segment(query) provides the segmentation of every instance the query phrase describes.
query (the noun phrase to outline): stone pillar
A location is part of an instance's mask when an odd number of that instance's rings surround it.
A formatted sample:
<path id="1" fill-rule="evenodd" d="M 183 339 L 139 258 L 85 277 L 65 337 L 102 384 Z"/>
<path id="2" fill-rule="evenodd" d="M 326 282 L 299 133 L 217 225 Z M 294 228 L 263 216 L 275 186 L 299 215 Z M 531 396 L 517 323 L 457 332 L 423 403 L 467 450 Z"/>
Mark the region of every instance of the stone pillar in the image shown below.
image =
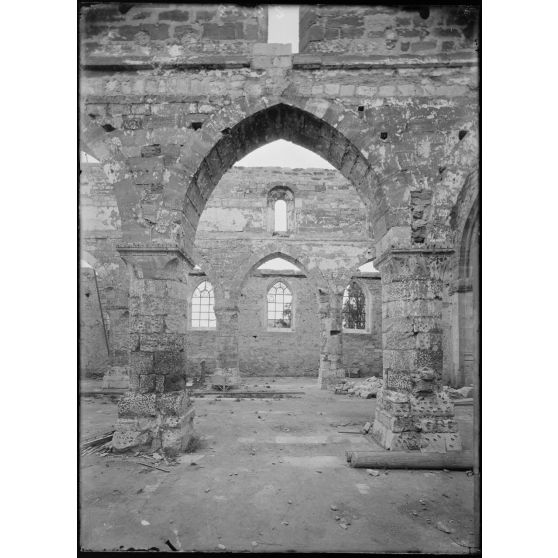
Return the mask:
<path id="1" fill-rule="evenodd" d="M 113 451 L 124 451 L 132 448 L 137 449 L 161 450 L 168 455 L 175 455 L 184 450 L 193 434 L 194 409 L 186 389 L 185 341 L 187 318 L 186 279 L 188 270 L 192 267 L 185 255 L 175 246 L 142 246 L 119 246 L 119 253 L 126 262 L 130 280 L 129 309 L 130 346 L 129 351 L 130 389 L 120 400 L 118 406 L 118 419 L 113 440 Z"/>
<path id="2" fill-rule="evenodd" d="M 239 308 L 234 304 L 225 302 L 225 304 L 216 302 L 214 309 L 216 317 L 217 330 L 216 347 L 217 356 L 216 370 L 212 381 L 221 385 L 234 386 L 240 383 L 238 343 L 238 326 Z"/>
<path id="3" fill-rule="evenodd" d="M 440 252 L 407 249 L 391 249 L 374 262 L 382 274 L 383 387 L 378 396 L 376 411 L 372 432 L 376 440 L 384 447 L 391 450 L 419 450 L 425 452 L 443 452 L 461 449 L 461 441 L 454 415 L 454 408 L 447 392 L 442 389 L 442 300 L 444 272 L 451 250 Z"/>
<path id="4" fill-rule="evenodd" d="M 345 377 L 345 371 L 343 367 L 342 301 L 343 293 L 334 293 L 326 292 L 320 289 L 319 292 L 319 312 L 321 328 L 320 337 L 321 344 L 318 383 L 321 389 L 327 389 L 331 384 L 335 384 L 339 379 Z"/>

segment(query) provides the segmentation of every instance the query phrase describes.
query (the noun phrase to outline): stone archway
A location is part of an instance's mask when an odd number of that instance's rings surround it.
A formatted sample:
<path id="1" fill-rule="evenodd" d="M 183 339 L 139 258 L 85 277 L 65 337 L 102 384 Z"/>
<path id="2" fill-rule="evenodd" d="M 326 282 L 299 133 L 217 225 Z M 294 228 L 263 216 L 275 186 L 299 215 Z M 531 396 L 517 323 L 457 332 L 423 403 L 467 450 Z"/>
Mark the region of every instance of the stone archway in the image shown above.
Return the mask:
<path id="1" fill-rule="evenodd" d="M 120 128 L 98 124 L 93 120 L 83 119 L 82 136 L 89 149 L 99 161 L 115 191 L 122 220 L 124 244 L 175 242 L 188 256 L 191 252 L 197 224 L 206 202 L 222 176 L 235 162 L 254 149 L 277 139 L 285 139 L 315 152 L 336 167 L 355 187 L 370 212 L 373 234 L 377 239 L 400 219 L 391 210 L 385 194 L 386 185 L 377 178 L 383 173 L 391 175 L 397 170 L 386 168 L 378 147 L 370 144 L 370 125 L 337 102 L 303 97 L 284 98 L 244 98 L 219 110 L 196 132 L 172 127 L 149 130 L 133 129 L 134 119 L 125 121 Z M 162 141 L 167 142 L 169 155 L 160 144 L 149 145 L 149 141 Z M 158 158 L 164 158 L 164 165 L 159 164 Z M 163 187 L 154 188 L 157 183 Z"/>
<path id="2" fill-rule="evenodd" d="M 468 385 L 475 383 L 478 376 L 479 360 L 479 325 L 478 321 L 479 311 L 479 249 L 480 221 L 478 197 L 471 208 L 465 224 L 459 248 L 458 281 L 459 345 L 459 370 L 461 383 Z"/>
<path id="3" fill-rule="evenodd" d="M 407 207 L 390 208 L 385 192 L 390 179 L 377 180 L 381 162 L 376 167 L 358 146 L 364 146 L 371 127 L 335 103 L 319 99 L 275 100 L 262 99 L 231 104 L 214 114 L 198 132 L 181 136 L 182 131 L 169 129 L 166 141 L 185 141 L 178 156 L 162 155 L 161 144 L 142 146 L 142 160 L 123 160 L 116 136 L 108 146 L 118 154 L 105 166 L 116 191 L 122 216 L 124 242 L 119 251 L 130 270 L 130 357 L 131 391 L 121 400 L 115 447 L 121 449 L 151 443 L 173 452 L 183 446 L 191 432 L 193 412 L 186 390 L 184 344 L 186 332 L 185 271 L 193 266 L 193 244 L 198 221 L 211 193 L 225 172 L 238 160 L 253 149 L 277 139 L 287 139 L 324 157 L 353 184 L 370 213 L 371 229 L 381 255 L 377 262 L 385 284 L 382 303 L 386 317 L 383 354 L 385 385 L 376 415 L 374 434 L 385 447 L 442 451 L 461 447 L 453 418 L 453 408 L 441 391 L 442 354 L 437 321 L 439 295 L 448 249 L 412 245 Z M 341 299 L 350 270 L 363 258 L 363 254 L 348 254 L 346 270 L 332 271 L 323 288 L 319 288 L 319 311 L 325 320 L 324 335 L 329 345 L 341 338 Z M 225 291 L 221 306 L 214 308 L 224 322 L 238 315 L 230 289 Z M 330 350 L 332 358 L 320 364 L 321 378 L 334 379 L 338 369 L 338 350 Z M 139 143 L 163 135 L 160 129 L 150 135 L 138 134 Z M 233 363 L 227 360 L 221 368 L 232 368 Z"/>
<path id="4" fill-rule="evenodd" d="M 323 285 L 324 279 L 318 267 L 309 267 L 308 255 L 302 255 L 294 246 L 284 247 L 279 250 L 267 253 L 265 248 L 258 249 L 240 268 L 232 283 L 239 310 L 238 339 L 238 358 L 239 370 L 257 370 L 262 372 L 254 375 L 267 375 L 271 372 L 276 375 L 293 375 L 287 372 L 300 367 L 304 374 L 318 373 L 320 332 L 320 323 L 318 311 L 318 285 Z M 284 283 L 291 292 L 293 304 L 292 323 L 287 330 L 267 329 L 267 295 L 270 288 L 278 281 Z M 260 266 L 277 257 L 296 266 L 299 271 L 281 272 L 259 270 Z M 289 350 L 295 339 L 298 350 Z M 300 347 L 302 342 L 307 347 L 303 352 Z M 314 361 L 309 355 L 316 352 Z M 303 331 L 304 343 L 301 339 Z"/>
<path id="5" fill-rule="evenodd" d="M 359 149 L 358 143 L 363 144 L 367 127 L 363 122 L 341 107 L 329 102 L 301 103 L 304 107 L 282 101 L 256 111 L 259 106 L 226 108 L 216 114 L 204 128 L 197 150 L 182 156 L 179 162 L 193 175 L 185 191 L 184 210 L 188 230 L 195 230 L 204 205 L 224 173 L 237 161 L 256 148 L 278 139 L 291 141 L 318 154 L 339 170 L 353 185 L 373 215 L 372 222 L 379 223 L 381 213 L 387 210 L 387 202 L 375 170 Z M 313 108 L 315 112 L 309 112 L 307 108 Z"/>

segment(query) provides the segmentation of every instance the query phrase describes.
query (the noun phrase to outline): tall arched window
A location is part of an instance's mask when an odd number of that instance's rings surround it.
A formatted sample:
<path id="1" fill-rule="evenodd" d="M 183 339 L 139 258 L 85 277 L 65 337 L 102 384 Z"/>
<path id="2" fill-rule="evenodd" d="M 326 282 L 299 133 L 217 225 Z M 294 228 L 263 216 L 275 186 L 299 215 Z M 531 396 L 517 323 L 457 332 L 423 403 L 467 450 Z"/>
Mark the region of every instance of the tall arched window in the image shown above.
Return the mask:
<path id="1" fill-rule="evenodd" d="M 209 281 L 202 281 L 195 290 L 192 297 L 192 319 L 191 324 L 193 328 L 216 328 L 216 319 L 214 311 L 214 291 L 213 287 Z"/>
<path id="2" fill-rule="evenodd" d="M 294 198 L 294 194 L 289 188 L 282 186 L 276 186 L 268 192 L 267 206 L 268 208 L 268 231 L 274 235 L 283 236 L 287 236 L 296 230 L 296 216 Z"/>
<path id="3" fill-rule="evenodd" d="M 286 328 L 290 329 L 292 324 L 292 293 L 285 283 L 278 281 L 269 290 L 267 296 L 267 318 L 268 328 Z"/>
<path id="4" fill-rule="evenodd" d="M 274 208 L 274 232 L 287 232 L 287 204 L 285 200 L 280 199 L 275 201 Z"/>
<path id="5" fill-rule="evenodd" d="M 356 281 L 352 281 L 346 288 L 344 292 L 342 309 L 343 319 L 343 329 L 352 330 L 365 330 L 366 326 L 366 297 L 363 290 Z"/>

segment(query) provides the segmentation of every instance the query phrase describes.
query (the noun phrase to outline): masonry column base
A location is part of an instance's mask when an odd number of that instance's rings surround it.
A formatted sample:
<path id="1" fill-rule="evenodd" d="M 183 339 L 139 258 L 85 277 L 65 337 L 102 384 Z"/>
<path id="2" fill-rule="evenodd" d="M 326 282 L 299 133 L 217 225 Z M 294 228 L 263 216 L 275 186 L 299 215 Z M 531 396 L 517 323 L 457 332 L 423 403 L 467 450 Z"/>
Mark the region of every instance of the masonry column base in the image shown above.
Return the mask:
<path id="1" fill-rule="evenodd" d="M 134 450 L 154 451 L 161 450 L 168 456 L 174 456 L 185 451 L 191 439 L 194 435 L 193 421 L 195 412 L 190 399 L 185 391 L 161 393 L 150 393 L 128 392 L 121 399 L 118 404 L 118 419 L 113 439 L 113 451 L 119 453 Z"/>
<path id="2" fill-rule="evenodd" d="M 400 392 L 386 390 L 378 392 L 378 401 L 371 433 L 373 438 L 385 449 L 397 451 L 414 451 L 444 453 L 450 451 L 462 451 L 461 437 L 454 416 L 454 408 L 447 392 L 443 391 L 434 394 L 422 395 L 404 394 Z"/>
<path id="3" fill-rule="evenodd" d="M 102 388 L 105 389 L 117 388 L 120 389 L 129 389 L 130 385 L 128 367 L 126 366 L 110 366 L 105 373 L 102 383 Z"/>
<path id="4" fill-rule="evenodd" d="M 320 360 L 320 366 L 318 376 L 318 384 L 321 389 L 327 389 L 331 386 L 337 384 L 341 378 L 345 378 L 345 369 L 339 366 L 338 360 L 331 360 L 323 356 Z"/>
<path id="5" fill-rule="evenodd" d="M 217 367 L 214 374 L 210 378 L 210 384 L 213 386 L 232 387 L 238 387 L 240 384 L 240 372 L 237 367 L 227 368 L 221 368 Z"/>

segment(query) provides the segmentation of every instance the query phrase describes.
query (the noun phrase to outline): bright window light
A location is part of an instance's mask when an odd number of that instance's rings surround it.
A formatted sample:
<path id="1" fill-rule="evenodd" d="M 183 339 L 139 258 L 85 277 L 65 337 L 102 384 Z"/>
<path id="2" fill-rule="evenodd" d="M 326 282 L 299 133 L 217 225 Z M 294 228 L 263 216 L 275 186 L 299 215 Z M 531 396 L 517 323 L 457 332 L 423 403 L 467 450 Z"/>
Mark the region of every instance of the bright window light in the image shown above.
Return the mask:
<path id="1" fill-rule="evenodd" d="M 258 267 L 259 270 L 284 271 L 290 271 L 301 272 L 300 268 L 290 262 L 289 261 L 279 257 L 270 260 L 266 262 Z"/>
<path id="2" fill-rule="evenodd" d="M 369 261 L 358 268 L 360 272 L 378 272 L 378 270 L 374 267 L 373 262 L 374 261 Z"/>
<path id="3" fill-rule="evenodd" d="M 204 280 L 195 290 L 192 297 L 192 321 L 191 323 L 193 328 L 216 328 L 216 319 L 214 311 L 214 289 L 210 282 Z"/>
<path id="4" fill-rule="evenodd" d="M 275 232 L 287 232 L 287 204 L 285 200 L 277 200 L 274 205 L 275 222 L 274 227 Z"/>
<path id="5" fill-rule="evenodd" d="M 276 5 L 268 7 L 268 43 L 290 43 L 292 46 L 292 53 L 299 53 L 299 6 Z"/>
<path id="6" fill-rule="evenodd" d="M 288 287 L 283 282 L 277 282 L 269 289 L 267 296 L 267 310 L 268 328 L 291 328 L 292 310 L 292 294 Z"/>
<path id="7" fill-rule="evenodd" d="M 335 168 L 324 159 L 315 153 L 294 143 L 281 139 L 269 143 L 253 151 L 240 160 L 236 162 L 234 166 L 247 167 L 270 167 L 270 166 L 290 168 L 320 168 L 334 170 Z"/>

